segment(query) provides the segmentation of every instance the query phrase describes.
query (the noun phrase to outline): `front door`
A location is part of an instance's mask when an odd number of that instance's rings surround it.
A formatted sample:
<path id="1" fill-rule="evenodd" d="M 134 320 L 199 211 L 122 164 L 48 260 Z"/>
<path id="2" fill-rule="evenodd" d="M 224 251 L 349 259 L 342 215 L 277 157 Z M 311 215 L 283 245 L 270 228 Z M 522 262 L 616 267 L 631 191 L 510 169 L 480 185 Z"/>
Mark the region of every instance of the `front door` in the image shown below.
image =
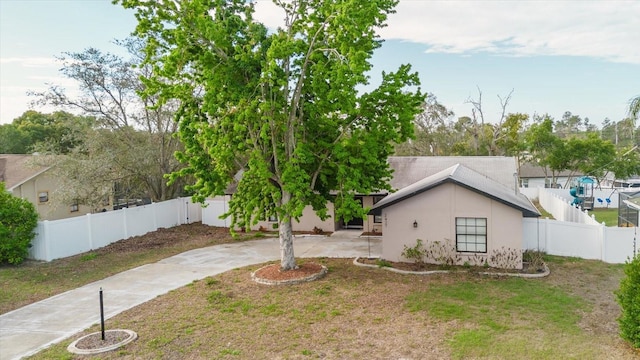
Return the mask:
<path id="1" fill-rule="evenodd" d="M 349 221 L 345 223 L 345 229 L 363 229 L 363 218 L 357 217 L 359 218 L 353 218 Z M 361 197 L 357 197 L 356 196 L 355 201 L 359 203 L 362 208 L 363 202 L 363 198 Z"/>

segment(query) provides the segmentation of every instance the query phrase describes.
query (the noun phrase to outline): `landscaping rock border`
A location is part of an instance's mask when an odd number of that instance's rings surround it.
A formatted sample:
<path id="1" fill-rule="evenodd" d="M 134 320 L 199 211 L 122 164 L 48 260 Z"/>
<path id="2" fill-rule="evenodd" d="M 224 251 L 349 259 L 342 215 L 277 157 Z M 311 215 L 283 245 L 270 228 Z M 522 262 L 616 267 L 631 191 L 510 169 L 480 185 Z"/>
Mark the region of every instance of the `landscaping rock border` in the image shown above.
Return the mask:
<path id="1" fill-rule="evenodd" d="M 122 340 L 116 343 L 101 347 L 81 348 L 77 347 L 79 343 L 91 337 L 101 337 L 101 332 L 97 332 L 86 335 L 76 340 L 70 344 L 67 348 L 68 351 L 75 354 L 84 355 L 88 355 L 101 353 L 114 350 L 123 346 L 137 339 L 137 333 L 133 331 L 125 329 L 114 329 L 110 330 L 106 330 L 104 335 L 108 335 L 110 333 L 125 333 L 127 336 Z M 99 339 L 101 340 L 93 341 L 94 343 L 98 343 L 103 340 Z"/>
<path id="2" fill-rule="evenodd" d="M 374 268 L 381 268 L 385 270 L 402 274 L 423 275 L 440 274 L 444 273 L 461 272 L 466 272 L 466 270 L 459 270 L 455 271 L 447 270 L 414 271 L 410 271 L 397 269 L 390 267 L 382 267 L 377 265 L 360 263 L 358 260 L 361 257 L 356 257 L 353 262 L 354 265 L 358 266 Z M 509 273 L 487 272 L 478 272 L 478 274 L 490 276 L 507 276 L 527 278 L 540 278 L 548 276 L 550 274 L 550 270 L 546 264 L 544 266 L 544 271 L 540 273 Z"/>
<path id="3" fill-rule="evenodd" d="M 256 275 L 259 271 L 263 269 L 275 265 L 271 264 L 263 267 L 251 273 L 251 279 L 256 282 L 260 284 L 269 285 L 292 285 L 317 280 L 323 277 L 327 274 L 328 270 L 326 266 L 319 264 L 321 268 L 320 271 L 309 276 L 305 277 L 289 279 L 275 280 L 260 277 Z"/>

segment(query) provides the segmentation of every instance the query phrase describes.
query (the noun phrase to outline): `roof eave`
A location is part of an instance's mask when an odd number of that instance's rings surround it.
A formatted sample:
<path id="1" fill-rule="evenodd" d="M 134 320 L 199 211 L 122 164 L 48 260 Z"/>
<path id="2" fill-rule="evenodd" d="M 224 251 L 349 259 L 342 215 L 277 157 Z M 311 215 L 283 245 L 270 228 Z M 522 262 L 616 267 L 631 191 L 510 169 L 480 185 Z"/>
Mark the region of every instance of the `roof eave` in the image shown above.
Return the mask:
<path id="1" fill-rule="evenodd" d="M 375 206 L 369 211 L 368 215 L 381 215 L 383 209 L 409 198 L 432 189 L 445 183 L 452 183 L 458 185 L 476 193 L 480 194 L 503 204 L 518 210 L 522 212 L 523 217 L 538 217 L 542 215 L 537 212 L 532 211 L 519 205 L 505 200 L 459 181 L 451 177 L 448 177 L 437 182 L 416 190 L 394 200 L 377 207 Z"/>

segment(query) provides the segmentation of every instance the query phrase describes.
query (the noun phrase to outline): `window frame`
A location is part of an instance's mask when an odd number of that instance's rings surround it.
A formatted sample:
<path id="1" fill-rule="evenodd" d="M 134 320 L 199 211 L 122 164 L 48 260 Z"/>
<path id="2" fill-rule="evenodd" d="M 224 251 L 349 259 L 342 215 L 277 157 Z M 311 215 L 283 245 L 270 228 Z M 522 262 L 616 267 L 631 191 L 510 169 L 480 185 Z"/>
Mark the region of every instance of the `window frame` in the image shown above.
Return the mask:
<path id="1" fill-rule="evenodd" d="M 455 224 L 456 246 L 456 252 L 467 253 L 473 253 L 486 254 L 488 249 L 488 219 L 480 217 L 455 217 Z M 484 250 L 477 251 L 478 245 L 484 245 Z M 476 224 L 479 220 L 485 224 Z M 470 246 L 474 248 L 474 250 L 469 250 Z M 464 220 L 464 224 L 460 222 Z"/>

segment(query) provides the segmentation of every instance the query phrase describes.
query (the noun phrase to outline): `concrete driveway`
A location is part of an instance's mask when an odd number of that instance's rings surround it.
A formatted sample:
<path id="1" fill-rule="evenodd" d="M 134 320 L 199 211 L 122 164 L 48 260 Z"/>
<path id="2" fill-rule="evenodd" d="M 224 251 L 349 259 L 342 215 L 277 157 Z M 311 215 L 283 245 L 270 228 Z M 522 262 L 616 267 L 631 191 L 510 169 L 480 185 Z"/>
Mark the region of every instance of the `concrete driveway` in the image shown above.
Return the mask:
<path id="1" fill-rule="evenodd" d="M 237 243 L 219 245 L 185 252 L 152 264 L 144 265 L 4 314 L 0 316 L 0 360 L 18 359 L 36 353 L 50 345 L 61 341 L 99 322 L 99 289 L 103 288 L 105 318 L 110 318 L 122 312 L 196 280 L 221 273 L 232 269 L 279 259 L 279 239 L 271 238 Z M 295 256 L 299 258 L 331 257 L 340 258 L 379 256 L 381 252 L 381 238 L 358 237 L 362 231 L 346 230 L 336 232 L 330 237 L 317 236 L 297 237 L 294 241 Z"/>

